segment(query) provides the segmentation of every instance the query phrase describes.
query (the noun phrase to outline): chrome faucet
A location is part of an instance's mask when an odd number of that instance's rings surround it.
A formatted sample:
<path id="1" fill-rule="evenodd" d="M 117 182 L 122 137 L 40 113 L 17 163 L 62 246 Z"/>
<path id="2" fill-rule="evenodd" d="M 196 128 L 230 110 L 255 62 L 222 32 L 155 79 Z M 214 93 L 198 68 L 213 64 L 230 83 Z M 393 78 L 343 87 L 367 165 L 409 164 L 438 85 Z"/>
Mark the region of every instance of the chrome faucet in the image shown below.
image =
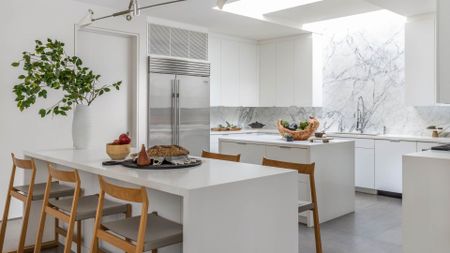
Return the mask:
<path id="1" fill-rule="evenodd" d="M 364 129 L 364 120 L 365 112 L 364 101 L 362 96 L 359 96 L 358 98 L 356 116 L 356 131 L 363 133 Z"/>

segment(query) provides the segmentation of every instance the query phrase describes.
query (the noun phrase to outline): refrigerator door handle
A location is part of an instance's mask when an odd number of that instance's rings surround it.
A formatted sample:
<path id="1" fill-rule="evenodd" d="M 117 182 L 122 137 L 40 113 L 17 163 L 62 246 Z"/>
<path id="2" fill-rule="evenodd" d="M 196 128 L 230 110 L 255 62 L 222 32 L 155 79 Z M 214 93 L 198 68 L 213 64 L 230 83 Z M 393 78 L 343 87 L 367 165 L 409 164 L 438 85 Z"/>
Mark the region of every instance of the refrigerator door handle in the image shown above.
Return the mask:
<path id="1" fill-rule="evenodd" d="M 171 138 L 171 142 L 172 144 L 176 144 L 175 138 L 176 134 L 176 102 L 175 95 L 176 91 L 175 86 L 175 80 L 171 80 L 171 132 L 172 130 Z"/>
<path id="2" fill-rule="evenodd" d="M 177 79 L 176 82 L 175 86 L 176 88 L 176 134 L 176 144 L 179 145 L 180 143 L 180 121 L 181 115 L 180 117 L 181 112 L 180 105 L 180 80 Z"/>

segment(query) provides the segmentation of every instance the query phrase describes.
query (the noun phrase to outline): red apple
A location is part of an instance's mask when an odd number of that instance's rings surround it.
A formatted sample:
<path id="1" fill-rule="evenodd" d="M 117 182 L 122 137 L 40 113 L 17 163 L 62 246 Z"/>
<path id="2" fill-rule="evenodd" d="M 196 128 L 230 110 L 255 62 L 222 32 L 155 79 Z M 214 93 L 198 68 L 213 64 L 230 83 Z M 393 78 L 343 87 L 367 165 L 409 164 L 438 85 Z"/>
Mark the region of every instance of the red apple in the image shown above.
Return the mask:
<path id="1" fill-rule="evenodd" d="M 130 144 L 131 142 L 131 141 L 130 137 L 126 134 L 121 134 L 119 137 L 119 144 Z"/>
<path id="2" fill-rule="evenodd" d="M 118 140 L 114 140 L 112 143 L 112 145 L 120 145 L 120 141 Z"/>

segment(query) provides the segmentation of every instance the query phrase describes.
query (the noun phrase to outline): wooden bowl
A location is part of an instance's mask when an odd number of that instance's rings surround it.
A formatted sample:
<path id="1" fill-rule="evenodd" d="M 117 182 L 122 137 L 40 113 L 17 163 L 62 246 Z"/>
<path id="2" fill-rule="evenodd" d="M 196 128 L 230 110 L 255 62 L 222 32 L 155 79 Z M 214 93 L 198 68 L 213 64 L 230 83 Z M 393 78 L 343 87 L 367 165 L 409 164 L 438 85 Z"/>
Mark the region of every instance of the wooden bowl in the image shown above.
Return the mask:
<path id="1" fill-rule="evenodd" d="M 281 135 L 283 136 L 287 134 L 292 135 L 294 140 L 306 140 L 310 138 L 318 128 L 320 124 L 318 120 L 315 118 L 311 118 L 307 121 L 309 122 L 308 128 L 307 126 L 305 130 L 298 130 L 294 131 L 286 128 L 281 124 L 281 120 L 280 119 L 277 123 L 277 127 L 280 134 Z"/>
<path id="2" fill-rule="evenodd" d="M 131 145 L 129 144 L 113 145 L 115 144 L 107 144 L 106 147 L 106 152 L 111 159 L 114 160 L 124 160 L 130 153 L 130 149 Z"/>

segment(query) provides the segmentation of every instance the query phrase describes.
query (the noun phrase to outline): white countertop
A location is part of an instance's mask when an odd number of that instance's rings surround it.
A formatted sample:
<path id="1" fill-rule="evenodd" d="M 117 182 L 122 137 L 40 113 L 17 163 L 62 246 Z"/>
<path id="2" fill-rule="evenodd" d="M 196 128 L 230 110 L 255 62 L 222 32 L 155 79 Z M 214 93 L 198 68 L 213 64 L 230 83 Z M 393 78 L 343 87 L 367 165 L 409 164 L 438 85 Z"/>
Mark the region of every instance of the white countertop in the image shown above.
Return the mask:
<path id="1" fill-rule="evenodd" d="M 287 142 L 285 139 L 278 135 L 268 134 L 249 134 L 245 135 L 227 136 L 218 139 L 221 141 L 228 141 L 244 143 L 262 144 L 267 145 L 280 145 L 290 147 L 308 147 L 322 145 L 331 145 L 335 144 L 340 143 L 352 142 L 352 140 L 332 140 L 328 143 L 323 143 L 320 141 L 311 142 L 309 141 L 299 141 Z"/>
<path id="2" fill-rule="evenodd" d="M 446 137 L 431 137 L 423 136 L 401 135 L 390 134 L 382 135 L 370 135 L 352 134 L 346 133 L 344 134 L 335 132 L 331 132 L 326 135 L 332 137 L 361 139 L 384 140 L 408 141 L 417 142 L 428 142 L 437 143 L 450 144 L 450 138 Z M 278 134 L 278 130 L 274 129 L 244 129 L 240 131 L 211 131 L 211 135 L 215 135 L 248 134 Z"/>
<path id="3" fill-rule="evenodd" d="M 32 158 L 58 164 L 90 173 L 107 177 L 133 184 L 167 192 L 177 195 L 183 196 L 187 195 L 190 190 L 211 187 L 218 185 L 232 183 L 249 180 L 286 173 L 296 173 L 291 170 L 286 170 L 282 169 L 250 164 L 230 162 L 218 160 L 202 158 L 203 164 L 197 167 L 168 170 L 143 170 L 127 168 L 120 165 L 112 166 L 103 166 L 102 161 L 109 160 L 104 150 L 83 150 L 62 149 L 58 150 L 36 151 L 24 151 L 25 155 Z"/>
<path id="4" fill-rule="evenodd" d="M 429 151 L 418 152 L 404 155 L 404 157 L 427 158 L 438 159 L 450 160 L 450 153 L 449 151 L 431 150 L 427 150 Z"/>

